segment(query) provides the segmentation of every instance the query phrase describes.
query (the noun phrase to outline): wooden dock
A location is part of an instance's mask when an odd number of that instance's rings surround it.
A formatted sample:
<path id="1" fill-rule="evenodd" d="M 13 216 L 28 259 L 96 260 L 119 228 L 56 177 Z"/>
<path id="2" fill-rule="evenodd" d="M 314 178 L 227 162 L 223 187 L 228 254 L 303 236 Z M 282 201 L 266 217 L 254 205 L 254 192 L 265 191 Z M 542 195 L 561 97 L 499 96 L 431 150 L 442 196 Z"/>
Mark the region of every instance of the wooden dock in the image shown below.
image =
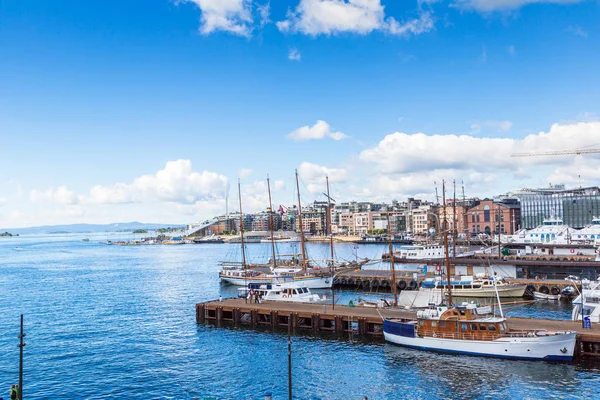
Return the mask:
<path id="1" fill-rule="evenodd" d="M 328 305 L 276 302 L 251 303 L 244 299 L 233 298 L 196 304 L 196 320 L 198 324 L 213 323 L 218 326 L 249 327 L 253 328 L 264 327 L 288 329 L 289 324 L 294 332 L 310 333 L 329 332 L 345 338 L 348 334 L 355 334 L 362 337 L 371 337 L 383 340 L 383 325 L 381 316 L 393 318 L 412 319 L 416 317 L 416 312 L 405 310 L 378 309 L 361 307 L 350 307 L 342 305 Z M 580 322 L 556 320 L 517 318 L 507 318 L 509 329 L 517 330 L 578 331 L 576 357 L 587 356 L 600 357 L 600 324 L 593 324 L 591 329 L 583 329 Z"/>

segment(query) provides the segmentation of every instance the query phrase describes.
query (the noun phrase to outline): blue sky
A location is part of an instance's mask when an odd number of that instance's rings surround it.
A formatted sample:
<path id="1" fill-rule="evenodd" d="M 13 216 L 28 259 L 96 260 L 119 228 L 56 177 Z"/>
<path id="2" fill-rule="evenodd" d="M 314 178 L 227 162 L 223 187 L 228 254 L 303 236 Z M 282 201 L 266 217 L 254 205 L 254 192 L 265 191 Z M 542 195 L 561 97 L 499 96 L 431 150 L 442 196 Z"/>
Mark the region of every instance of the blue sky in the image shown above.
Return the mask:
<path id="1" fill-rule="evenodd" d="M 599 108 L 600 102 L 600 5 L 599 1 L 489 0 L 419 1 L 363 0 L 142 0 L 90 2 L 74 1 L 4 0 L 0 6 L 0 228 L 47 223 L 141 221 L 180 223 L 204 218 L 224 210 L 224 187 L 242 177 L 245 202 L 250 210 L 265 208 L 264 176 L 269 173 L 275 182 L 275 203 L 293 201 L 293 170 L 300 167 L 307 202 L 320 196 L 326 172 L 330 175 L 333 191 L 339 199 L 382 200 L 412 196 L 431 197 L 434 182 L 443 179 L 464 181 L 469 195 L 487 196 L 526 186 L 537 186 L 549 183 L 598 184 L 600 166 L 595 156 L 510 159 L 510 153 L 517 150 L 566 149 L 600 144 Z"/>

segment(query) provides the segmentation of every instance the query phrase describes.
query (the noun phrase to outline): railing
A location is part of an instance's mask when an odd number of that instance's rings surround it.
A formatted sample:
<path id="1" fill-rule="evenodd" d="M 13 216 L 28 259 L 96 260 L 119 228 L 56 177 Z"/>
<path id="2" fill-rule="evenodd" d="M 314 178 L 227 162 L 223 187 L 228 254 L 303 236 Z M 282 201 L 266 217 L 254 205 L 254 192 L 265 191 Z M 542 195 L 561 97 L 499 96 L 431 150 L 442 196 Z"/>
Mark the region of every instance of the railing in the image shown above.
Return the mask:
<path id="1" fill-rule="evenodd" d="M 493 341 L 505 336 L 504 334 L 474 333 L 467 332 L 467 333 L 459 332 L 461 333 L 451 332 L 447 332 L 425 331 L 418 330 L 418 335 L 422 337 L 427 337 L 447 339 L 464 340 L 491 341 Z"/>

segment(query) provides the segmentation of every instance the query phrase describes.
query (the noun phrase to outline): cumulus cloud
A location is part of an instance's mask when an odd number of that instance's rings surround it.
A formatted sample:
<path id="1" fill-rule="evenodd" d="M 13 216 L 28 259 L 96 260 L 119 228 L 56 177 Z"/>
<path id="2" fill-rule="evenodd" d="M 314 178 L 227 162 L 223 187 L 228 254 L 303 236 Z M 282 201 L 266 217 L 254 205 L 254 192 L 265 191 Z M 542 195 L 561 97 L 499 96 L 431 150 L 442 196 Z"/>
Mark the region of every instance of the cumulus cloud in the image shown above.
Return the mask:
<path id="1" fill-rule="evenodd" d="M 479 12 L 486 13 L 498 11 L 510 11 L 518 9 L 529 4 L 549 3 L 558 4 L 571 4 L 579 2 L 584 0 L 455 0 L 454 5 L 463 9 L 471 9 Z"/>
<path id="2" fill-rule="evenodd" d="M 288 55 L 288 59 L 294 61 L 300 61 L 301 59 L 301 55 L 299 51 L 295 48 L 291 48 L 289 51 Z"/>
<path id="3" fill-rule="evenodd" d="M 89 195 L 84 198 L 85 202 L 104 204 L 137 203 L 149 201 L 170 202 L 188 204 L 207 199 L 223 197 L 227 184 L 227 178 L 214 172 L 206 171 L 199 172 L 193 171 L 191 161 L 181 159 L 167 162 L 165 168 L 152 175 L 144 175 L 136 179 L 131 184 L 119 183 L 112 186 L 94 186 L 90 191 Z"/>
<path id="4" fill-rule="evenodd" d="M 50 188 L 45 191 L 32 190 L 30 193 L 30 200 L 34 203 L 52 203 L 62 205 L 73 205 L 78 203 L 78 198 L 74 192 L 70 190 L 65 186 L 60 186 L 57 188 Z"/>
<path id="5" fill-rule="evenodd" d="M 386 136 L 377 146 L 362 151 L 359 157 L 363 161 L 375 164 L 380 171 L 387 173 L 402 173 L 441 169 L 474 169 L 479 171 L 492 168 L 515 169 L 524 165 L 558 163 L 562 161 L 557 157 L 510 158 L 511 153 L 570 149 L 588 146 L 600 141 L 600 122 L 582 122 L 570 124 L 553 124 L 549 131 L 529 135 L 521 139 L 476 137 L 465 135 L 428 135 L 424 133 L 409 134 L 397 132 Z"/>
<path id="6" fill-rule="evenodd" d="M 288 139 L 296 141 L 302 141 L 314 139 L 319 139 L 330 138 L 337 141 L 347 138 L 348 136 L 342 132 L 336 131 L 332 132 L 329 124 L 323 120 L 319 120 L 312 126 L 304 126 L 297 129 L 287 135 Z"/>
<path id="7" fill-rule="evenodd" d="M 420 34 L 433 29 L 434 24 L 430 14 L 423 11 L 418 18 L 400 23 L 392 17 L 386 19 L 383 5 L 380 0 L 301 0 L 294 11 L 289 11 L 285 20 L 277 22 L 277 26 L 282 33 L 301 33 L 313 36 L 322 35 L 333 35 L 343 33 L 353 33 L 365 35 L 374 31 L 383 31 L 398 35 Z"/>
<path id="8" fill-rule="evenodd" d="M 183 0 L 181 1 L 195 3 L 201 9 L 201 25 L 199 30 L 203 34 L 210 34 L 216 31 L 223 31 L 247 37 L 251 35 L 252 27 L 252 0 Z M 258 8 L 261 17 L 268 19 L 269 7 Z"/>
<path id="9" fill-rule="evenodd" d="M 307 162 L 302 162 L 298 169 L 298 172 L 303 181 L 310 183 L 326 184 L 326 176 L 329 176 L 329 183 L 345 182 L 347 175 L 347 170 L 343 168 L 330 168 Z"/>

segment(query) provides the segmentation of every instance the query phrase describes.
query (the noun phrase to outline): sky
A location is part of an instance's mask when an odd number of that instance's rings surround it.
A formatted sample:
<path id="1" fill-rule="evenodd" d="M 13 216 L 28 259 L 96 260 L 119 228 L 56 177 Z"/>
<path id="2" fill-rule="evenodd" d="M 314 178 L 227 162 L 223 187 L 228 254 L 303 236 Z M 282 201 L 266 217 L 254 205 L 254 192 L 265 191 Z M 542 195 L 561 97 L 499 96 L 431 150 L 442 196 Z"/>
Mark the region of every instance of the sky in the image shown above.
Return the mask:
<path id="1" fill-rule="evenodd" d="M 600 0 L 133 0 L 77 1 L 3 0 L 0 4 L 0 227 L 11 228 L 50 224 L 123 222 L 194 223 L 238 208 L 237 182 L 239 178 L 244 211 L 261 211 L 268 206 L 266 178 L 269 174 L 275 205 L 295 203 L 294 169 L 298 169 L 303 204 L 323 199 L 327 174 L 335 201 L 387 201 L 415 196 L 432 200 L 443 179 L 464 187 L 466 196 L 488 197 L 525 187 L 544 187 L 551 183 L 574 187 L 600 184 L 600 154 L 513 158 L 511 153 L 600 147 Z"/>

